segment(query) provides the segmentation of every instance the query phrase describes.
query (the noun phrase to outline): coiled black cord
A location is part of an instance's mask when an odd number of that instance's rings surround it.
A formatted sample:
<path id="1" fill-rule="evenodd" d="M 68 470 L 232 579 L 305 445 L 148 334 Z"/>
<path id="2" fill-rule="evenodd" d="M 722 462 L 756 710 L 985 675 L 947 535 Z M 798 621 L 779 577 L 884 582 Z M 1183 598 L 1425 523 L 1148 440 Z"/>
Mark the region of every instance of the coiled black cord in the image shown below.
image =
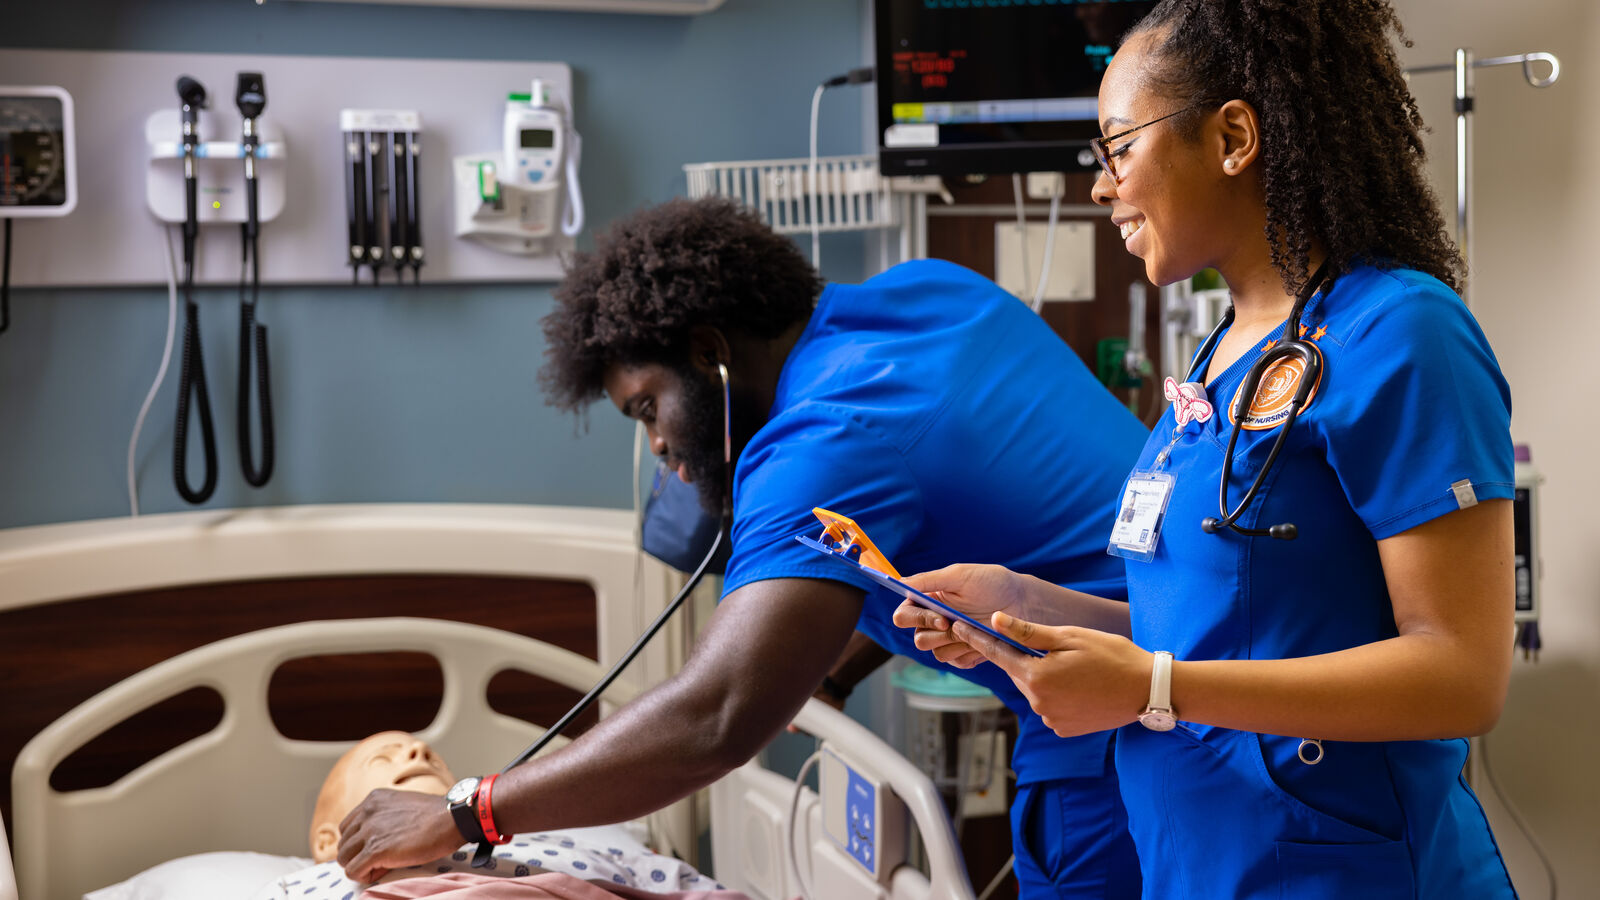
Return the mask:
<path id="1" fill-rule="evenodd" d="M 217 484 L 216 445 L 204 367 L 203 353 L 198 322 L 198 308 L 193 299 L 193 264 L 192 239 L 186 235 L 186 242 L 191 244 L 185 266 L 185 291 L 186 321 L 174 440 L 174 478 L 178 493 L 188 503 L 198 505 L 210 499 Z M 195 396 L 200 419 L 205 466 L 202 486 L 197 492 L 189 487 L 187 477 L 187 440 L 191 390 Z"/>
<path id="2" fill-rule="evenodd" d="M 242 249 L 240 295 L 240 323 L 237 428 L 242 467 L 245 479 L 252 487 L 260 488 L 270 480 L 274 466 L 275 454 L 269 371 L 267 328 L 255 320 L 255 311 L 259 296 L 260 272 L 257 239 L 246 225 L 241 227 Z M 255 381 L 259 399 L 261 442 L 261 467 L 257 469 L 254 458 L 250 397 L 252 368 L 256 375 Z M 246 270 L 250 272 L 248 297 L 246 291 Z"/>

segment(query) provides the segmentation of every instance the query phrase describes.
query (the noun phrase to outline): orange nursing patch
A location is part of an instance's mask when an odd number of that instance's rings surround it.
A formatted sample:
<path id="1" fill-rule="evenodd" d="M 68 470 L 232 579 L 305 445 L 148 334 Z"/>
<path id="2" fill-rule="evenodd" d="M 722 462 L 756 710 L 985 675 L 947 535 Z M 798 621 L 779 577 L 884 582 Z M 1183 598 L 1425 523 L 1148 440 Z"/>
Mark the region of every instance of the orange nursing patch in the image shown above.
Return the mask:
<path id="1" fill-rule="evenodd" d="M 1262 378 L 1244 416 L 1237 424 L 1247 430 L 1271 430 L 1287 420 L 1291 405 L 1305 372 L 1305 361 L 1298 357 L 1285 357 L 1274 363 Z M 1229 406 L 1230 421 L 1244 387 L 1242 382 Z M 1309 408 L 1315 398 L 1319 384 L 1313 384 L 1304 408 Z M 1320 355 L 1320 350 L 1313 345 L 1312 350 Z"/>

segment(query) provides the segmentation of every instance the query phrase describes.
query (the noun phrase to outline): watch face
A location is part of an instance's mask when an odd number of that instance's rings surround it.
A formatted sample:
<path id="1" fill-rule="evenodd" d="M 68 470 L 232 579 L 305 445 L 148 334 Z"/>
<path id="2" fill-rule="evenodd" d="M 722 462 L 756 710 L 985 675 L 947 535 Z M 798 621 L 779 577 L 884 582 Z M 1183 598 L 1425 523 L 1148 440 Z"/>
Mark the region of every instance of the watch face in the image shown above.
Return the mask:
<path id="1" fill-rule="evenodd" d="M 458 804 L 463 803 L 470 799 L 478 786 L 480 779 L 476 777 L 469 777 L 461 780 L 451 787 L 446 795 L 447 802 L 451 804 Z"/>
<path id="2" fill-rule="evenodd" d="M 1176 718 L 1169 711 L 1148 711 L 1140 715 L 1139 720 L 1147 729 L 1158 732 L 1170 731 L 1176 726 Z"/>

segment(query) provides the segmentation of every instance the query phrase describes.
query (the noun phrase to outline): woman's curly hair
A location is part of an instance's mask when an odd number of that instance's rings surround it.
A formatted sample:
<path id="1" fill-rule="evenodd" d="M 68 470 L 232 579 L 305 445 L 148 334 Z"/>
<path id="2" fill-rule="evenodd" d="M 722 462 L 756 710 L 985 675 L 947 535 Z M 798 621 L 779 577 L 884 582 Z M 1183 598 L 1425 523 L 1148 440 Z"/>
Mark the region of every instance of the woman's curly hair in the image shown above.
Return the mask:
<path id="1" fill-rule="evenodd" d="M 550 403 L 575 412 L 602 395 L 604 374 L 611 366 L 656 363 L 677 367 L 687 362 L 690 328 L 703 325 L 754 338 L 772 339 L 810 316 L 823 283 L 792 241 L 771 231 L 753 211 L 727 199 L 715 197 L 697 200 L 676 199 L 616 221 L 598 236 L 594 252 L 576 254 L 555 294 L 556 307 L 542 322 L 547 344 L 545 365 L 540 377 Z"/>
<path id="2" fill-rule="evenodd" d="M 1329 254 L 1329 276 L 1338 276 L 1358 262 L 1409 266 L 1432 275 L 1459 291 L 1465 276 L 1463 260 L 1445 228 L 1436 197 L 1424 174 L 1423 122 L 1402 75 L 1389 32 L 1411 47 L 1388 0 L 1164 0 L 1128 34 L 1152 33 L 1154 40 L 1149 76 L 1157 89 L 1202 108 L 1241 98 L 1254 106 L 1260 119 L 1267 236 L 1273 264 L 1292 293 L 1307 281 L 1312 240 L 1320 239 Z M 1193 133 L 1198 121 L 1185 116 Z"/>

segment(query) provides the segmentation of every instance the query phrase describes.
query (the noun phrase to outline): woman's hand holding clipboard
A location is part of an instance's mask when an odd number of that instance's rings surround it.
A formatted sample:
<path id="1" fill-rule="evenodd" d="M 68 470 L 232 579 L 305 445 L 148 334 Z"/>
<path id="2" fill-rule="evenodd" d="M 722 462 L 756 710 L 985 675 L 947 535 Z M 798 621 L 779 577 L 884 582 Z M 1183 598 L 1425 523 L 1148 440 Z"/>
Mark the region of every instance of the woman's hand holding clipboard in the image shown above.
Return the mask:
<path id="1" fill-rule="evenodd" d="M 858 524 L 848 517 L 815 507 L 813 511 L 823 525 L 823 532 L 817 540 L 800 534 L 796 540 L 865 574 L 875 582 L 913 603 L 968 625 L 1032 657 L 1044 657 L 1046 652 L 1026 646 L 966 613 L 907 584 Z"/>

